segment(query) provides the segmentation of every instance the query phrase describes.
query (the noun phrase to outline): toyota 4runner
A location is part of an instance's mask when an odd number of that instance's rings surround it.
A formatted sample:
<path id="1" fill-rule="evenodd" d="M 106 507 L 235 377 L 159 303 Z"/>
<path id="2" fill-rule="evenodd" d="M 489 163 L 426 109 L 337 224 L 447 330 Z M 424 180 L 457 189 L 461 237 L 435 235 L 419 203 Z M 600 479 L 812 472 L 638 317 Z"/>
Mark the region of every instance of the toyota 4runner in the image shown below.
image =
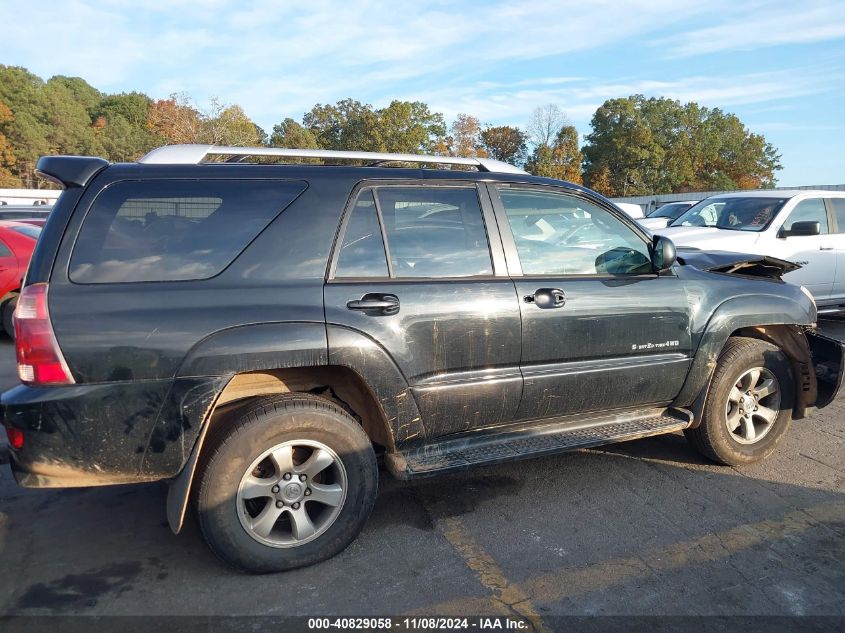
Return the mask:
<path id="1" fill-rule="evenodd" d="M 573 184 L 530 176 L 512 166 L 485 159 L 188 145 L 159 148 L 133 164 L 110 164 L 99 158 L 59 156 L 40 159 L 38 173 L 64 187 L 35 250 L 15 312 L 19 385 L 1 396 L 14 476 L 25 487 L 73 487 L 170 480 L 166 515 L 176 533 L 192 504 L 204 535 L 217 556 L 243 570 L 265 573 L 314 563 L 340 552 L 361 530 L 377 496 L 378 455 L 392 474 L 402 479 L 683 430 L 694 448 L 712 460 L 737 466 L 767 457 L 805 409 L 828 405 L 840 386 L 843 347 L 815 333 L 816 308 L 808 292 L 779 278 L 796 267 L 782 260 L 722 253 L 678 252 L 666 237 L 653 238 L 602 196 Z"/>

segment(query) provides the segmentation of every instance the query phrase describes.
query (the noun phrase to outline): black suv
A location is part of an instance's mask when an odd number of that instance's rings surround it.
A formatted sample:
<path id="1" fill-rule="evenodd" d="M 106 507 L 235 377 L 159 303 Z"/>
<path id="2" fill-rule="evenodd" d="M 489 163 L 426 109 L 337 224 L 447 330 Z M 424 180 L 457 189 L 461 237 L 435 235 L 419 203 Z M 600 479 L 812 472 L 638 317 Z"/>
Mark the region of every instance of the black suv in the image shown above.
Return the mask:
<path id="1" fill-rule="evenodd" d="M 357 535 L 375 502 L 379 455 L 392 475 L 406 478 L 683 430 L 697 451 L 724 464 L 744 464 L 766 457 L 807 407 L 827 405 L 840 387 L 842 346 L 815 333 L 816 308 L 808 292 L 779 278 L 795 266 L 776 259 L 690 251 L 676 254 L 670 240 L 651 236 L 600 195 L 573 184 L 530 176 L 511 166 L 489 160 L 349 152 L 174 146 L 157 149 L 135 164 L 112 164 L 94 157 L 44 157 L 38 163 L 39 174 L 66 187 L 41 233 L 15 314 L 20 385 L 1 396 L 15 478 L 26 487 L 68 487 L 171 479 L 166 514 L 177 533 L 192 501 L 204 535 L 219 557 L 245 571 L 267 572 L 314 563 L 340 552 Z"/>

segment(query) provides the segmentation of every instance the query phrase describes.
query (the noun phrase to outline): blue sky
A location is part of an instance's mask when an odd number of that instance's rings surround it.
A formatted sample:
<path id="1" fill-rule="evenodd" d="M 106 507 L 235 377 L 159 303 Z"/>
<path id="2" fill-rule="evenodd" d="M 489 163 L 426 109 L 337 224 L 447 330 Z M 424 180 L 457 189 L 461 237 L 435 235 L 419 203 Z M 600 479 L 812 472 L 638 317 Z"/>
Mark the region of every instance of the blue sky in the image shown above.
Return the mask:
<path id="1" fill-rule="evenodd" d="M 140 90 L 158 99 L 175 92 L 187 92 L 201 105 L 215 95 L 224 103 L 238 103 L 266 131 L 287 116 L 297 119 L 313 105 L 351 97 L 380 107 L 395 98 L 424 101 L 451 120 L 456 113 L 471 113 L 485 123 L 525 126 L 532 108 L 551 103 L 559 104 L 582 135 L 588 133 L 591 114 L 605 99 L 638 93 L 689 100 L 735 113 L 754 131 L 764 134 L 783 154 L 779 185 L 845 184 L 845 2 L 689 1 L 580 1 L 426 2 L 376 1 L 310 2 L 199 0 L 136 1 L 123 0 L 27 2 L 0 0 L 5 16 L 0 63 L 24 66 L 44 78 L 57 74 L 78 75 L 105 92 Z"/>

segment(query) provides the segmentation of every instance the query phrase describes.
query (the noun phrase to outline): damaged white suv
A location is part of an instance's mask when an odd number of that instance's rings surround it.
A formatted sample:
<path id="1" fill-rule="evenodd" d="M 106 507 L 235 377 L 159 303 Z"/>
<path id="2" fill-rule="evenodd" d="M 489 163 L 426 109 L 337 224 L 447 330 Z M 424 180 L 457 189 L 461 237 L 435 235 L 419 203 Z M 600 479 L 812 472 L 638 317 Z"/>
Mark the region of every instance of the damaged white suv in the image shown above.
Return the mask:
<path id="1" fill-rule="evenodd" d="M 798 264 L 802 267 L 785 275 L 787 281 L 806 287 L 812 294 L 821 312 L 834 312 L 845 308 L 845 192 L 814 190 L 760 190 L 717 195 L 699 202 L 665 228 L 655 232 L 670 237 L 678 247 L 691 247 L 707 251 L 724 251 L 768 255 Z"/>

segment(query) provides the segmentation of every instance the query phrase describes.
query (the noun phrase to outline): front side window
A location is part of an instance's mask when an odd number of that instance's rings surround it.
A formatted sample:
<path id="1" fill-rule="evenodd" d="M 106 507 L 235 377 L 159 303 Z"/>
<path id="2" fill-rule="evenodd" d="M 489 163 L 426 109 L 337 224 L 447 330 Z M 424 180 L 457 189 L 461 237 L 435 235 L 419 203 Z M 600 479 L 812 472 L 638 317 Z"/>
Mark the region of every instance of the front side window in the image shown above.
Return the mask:
<path id="1" fill-rule="evenodd" d="M 794 223 L 799 222 L 815 221 L 819 222 L 820 234 L 829 234 L 829 228 L 827 214 L 823 199 L 817 198 L 804 200 L 798 203 L 789 215 L 782 227 L 783 231 L 790 231 Z"/>
<path id="2" fill-rule="evenodd" d="M 683 226 L 720 228 L 720 229 L 758 232 L 763 230 L 777 214 L 789 198 L 737 197 L 723 197 L 721 198 L 709 198 L 693 206 L 670 224 L 671 227 Z"/>
<path id="3" fill-rule="evenodd" d="M 233 261 L 250 242 L 307 187 L 302 181 L 228 180 L 148 180 L 118 182 L 108 187 L 98 195 L 84 220 L 71 257 L 69 274 L 72 281 L 78 283 L 102 283 L 207 279 L 217 274 Z"/>
<path id="4" fill-rule="evenodd" d="M 639 274 L 651 272 L 652 266 L 647 245 L 631 228 L 608 211 L 581 198 L 557 192 L 506 188 L 500 187 L 499 192 L 515 242 L 524 275 L 572 275 Z"/>

